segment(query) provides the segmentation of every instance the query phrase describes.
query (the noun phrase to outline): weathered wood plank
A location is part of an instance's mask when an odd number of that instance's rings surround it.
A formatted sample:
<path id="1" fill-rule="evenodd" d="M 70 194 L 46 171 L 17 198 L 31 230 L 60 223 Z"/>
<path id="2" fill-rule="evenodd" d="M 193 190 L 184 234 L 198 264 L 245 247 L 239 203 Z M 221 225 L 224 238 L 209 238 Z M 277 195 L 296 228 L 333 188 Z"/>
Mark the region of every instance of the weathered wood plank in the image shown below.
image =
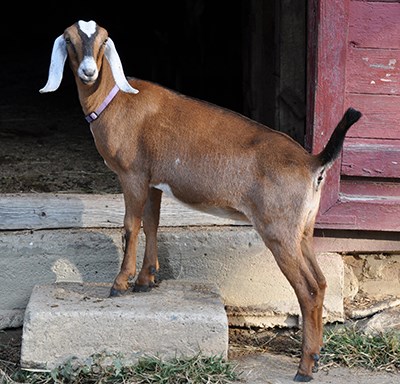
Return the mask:
<path id="1" fill-rule="evenodd" d="M 122 227 L 124 215 L 124 205 L 123 196 L 119 194 L 96 195 L 80 194 L 6 194 L 0 195 L 0 230 L 41 229 L 61 228 Z M 160 221 L 160 226 L 173 227 L 177 226 L 236 225 L 246 225 L 244 223 L 217 217 L 193 210 L 168 197 L 163 197 Z"/>
<path id="2" fill-rule="evenodd" d="M 381 179 L 368 179 L 350 178 L 341 181 L 341 193 L 348 195 L 361 196 L 374 198 L 391 197 L 400 197 L 400 184 L 395 182 L 388 182 Z M 400 235 L 399 240 L 400 242 Z"/>
<path id="3" fill-rule="evenodd" d="M 384 94 L 391 95 L 400 94 L 400 50 L 386 49 L 359 49 L 349 46 L 347 58 L 346 79 L 346 92 L 374 94 Z"/>
<path id="4" fill-rule="evenodd" d="M 387 2 L 379 3 L 381 2 L 351 1 L 349 8 L 349 30 L 348 41 L 353 44 L 359 47 L 376 48 L 383 48 L 400 49 L 400 3 L 396 2 L 391 3 Z"/>
<path id="5" fill-rule="evenodd" d="M 377 253 L 388 252 L 399 252 L 400 248 L 400 238 L 398 233 L 378 231 L 368 231 L 326 230 L 317 229 L 314 233 L 314 244 L 315 252 L 350 252 L 369 253 L 373 252 Z"/>
<path id="6" fill-rule="evenodd" d="M 362 118 L 349 130 L 347 137 L 352 138 L 385 139 L 396 139 L 400 140 L 400 96 L 355 94 L 347 94 L 345 103 L 346 108 L 351 106 L 361 111 L 363 114 Z"/>
<path id="7" fill-rule="evenodd" d="M 391 178 L 398 178 L 400 175 L 400 143 L 396 145 L 395 142 L 393 144 L 379 145 L 379 143 L 363 144 L 365 143 L 345 143 L 342 159 L 341 172 L 343 175 L 352 176 L 368 177 Z"/>
<path id="8" fill-rule="evenodd" d="M 323 215 L 319 217 L 316 224 L 316 228 L 331 229 L 365 230 L 370 231 L 392 231 L 396 232 L 400 231 L 400 198 L 391 198 L 371 199 L 360 197 L 356 197 L 342 196 L 340 201 L 336 204 L 327 212 Z"/>

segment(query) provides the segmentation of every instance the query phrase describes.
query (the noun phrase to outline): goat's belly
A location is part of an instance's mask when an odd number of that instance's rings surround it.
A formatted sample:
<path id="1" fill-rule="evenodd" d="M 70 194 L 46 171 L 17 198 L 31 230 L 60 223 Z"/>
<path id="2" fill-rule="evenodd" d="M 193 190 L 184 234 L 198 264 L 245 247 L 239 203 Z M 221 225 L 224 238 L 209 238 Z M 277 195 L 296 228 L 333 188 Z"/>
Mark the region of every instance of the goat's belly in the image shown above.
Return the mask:
<path id="1" fill-rule="evenodd" d="M 154 188 L 161 190 L 166 195 L 173 198 L 188 207 L 195 210 L 215 216 L 245 223 L 249 223 L 249 221 L 245 215 L 241 212 L 233 208 L 221 207 L 215 206 L 210 204 L 202 203 L 189 203 L 178 198 L 174 195 L 171 189 L 168 184 L 159 184 L 155 185 L 150 185 Z"/>
<path id="2" fill-rule="evenodd" d="M 245 223 L 250 223 L 246 216 L 242 213 L 234 209 L 217 207 L 203 204 L 188 204 L 181 201 L 184 204 L 191 208 L 208 214 L 226 219 L 228 219 Z"/>

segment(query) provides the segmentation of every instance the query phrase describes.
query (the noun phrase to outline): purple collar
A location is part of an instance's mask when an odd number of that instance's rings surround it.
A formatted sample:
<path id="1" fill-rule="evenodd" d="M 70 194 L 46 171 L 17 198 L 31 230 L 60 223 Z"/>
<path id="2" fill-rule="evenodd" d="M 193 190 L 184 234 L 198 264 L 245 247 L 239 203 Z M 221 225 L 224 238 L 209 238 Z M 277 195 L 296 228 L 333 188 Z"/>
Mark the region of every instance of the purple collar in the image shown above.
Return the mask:
<path id="1" fill-rule="evenodd" d="M 85 116 L 86 122 L 90 123 L 97 119 L 99 116 L 112 100 L 115 96 L 119 90 L 119 88 L 116 84 L 99 107 L 93 112 Z"/>

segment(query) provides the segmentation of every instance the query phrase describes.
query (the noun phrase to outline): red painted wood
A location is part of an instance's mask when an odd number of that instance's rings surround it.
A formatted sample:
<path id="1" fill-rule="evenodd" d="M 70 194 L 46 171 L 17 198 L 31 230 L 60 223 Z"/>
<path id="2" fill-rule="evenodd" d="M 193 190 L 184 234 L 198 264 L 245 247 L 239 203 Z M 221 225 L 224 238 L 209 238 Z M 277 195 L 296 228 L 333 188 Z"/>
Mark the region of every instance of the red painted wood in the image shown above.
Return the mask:
<path id="1" fill-rule="evenodd" d="M 363 112 L 362 118 L 349 130 L 347 137 L 354 138 L 385 139 L 396 139 L 400 140 L 400 96 L 378 95 L 354 94 L 347 94 L 345 103 L 346 108 L 351 106 Z"/>
<path id="2" fill-rule="evenodd" d="M 312 54 L 309 58 L 309 80 L 308 99 L 309 103 L 306 142 L 313 153 L 319 152 L 325 144 L 326 140 L 345 108 L 352 106 L 363 112 L 363 117 L 350 131 L 345 143 L 343 154 L 343 167 L 338 160 L 330 174 L 324 188 L 316 225 L 316 229 L 332 229 L 378 231 L 400 231 L 400 184 L 394 181 L 400 178 L 399 166 L 400 161 L 399 152 L 400 144 L 399 121 L 400 75 L 398 71 L 400 43 L 400 4 L 388 1 L 384 2 L 312 0 L 308 16 L 313 20 L 308 24 L 315 29 L 309 28 L 309 48 Z M 393 178 L 390 183 L 384 181 L 386 176 Z"/>
<path id="3" fill-rule="evenodd" d="M 341 195 L 350 195 L 362 197 L 366 198 L 367 196 L 371 198 L 376 198 L 391 197 L 400 198 L 400 184 L 395 182 L 387 182 L 380 179 L 367 179 L 352 178 L 348 179 L 341 179 Z M 400 241 L 400 235 L 399 238 Z"/>
<path id="4" fill-rule="evenodd" d="M 351 1 L 349 8 L 349 28 L 348 41 L 354 43 L 357 47 L 380 48 L 395 48 L 400 49 L 400 2 L 395 2 L 391 3 L 387 2 L 379 2 Z"/>
<path id="5" fill-rule="evenodd" d="M 359 49 L 349 46 L 347 57 L 346 80 L 346 91 L 351 92 L 371 94 L 384 94 L 389 95 L 400 94 L 400 50 L 376 49 Z"/>
<path id="6" fill-rule="evenodd" d="M 384 178 L 396 178 L 400 177 L 400 142 L 393 141 L 393 144 L 385 145 L 371 141 L 369 144 L 361 143 L 345 143 L 342 159 L 341 174 L 348 176 L 375 177 Z"/>
<path id="7" fill-rule="evenodd" d="M 325 145 L 331 133 L 340 119 L 344 111 L 343 105 L 344 101 L 345 85 L 346 41 L 348 20 L 347 15 L 348 0 L 320 0 L 322 1 L 311 1 L 309 13 L 310 25 L 315 29 L 309 29 L 309 40 L 315 56 L 309 58 L 310 71 L 314 68 L 314 76 L 309 82 L 308 94 L 314 97 L 308 101 L 313 104 L 309 109 L 307 126 L 309 130 L 306 134 L 308 143 L 310 143 L 310 150 L 314 153 L 321 151 Z M 328 210 L 338 199 L 339 188 L 340 162 L 337 162 L 328 173 L 321 200 L 320 213 Z"/>
<path id="8" fill-rule="evenodd" d="M 367 230 L 392 231 L 400 231 L 400 198 L 384 199 L 363 199 L 354 198 L 352 199 L 344 198 L 330 209 L 328 213 L 324 215 L 322 220 L 318 220 L 315 228 L 334 229 Z"/>

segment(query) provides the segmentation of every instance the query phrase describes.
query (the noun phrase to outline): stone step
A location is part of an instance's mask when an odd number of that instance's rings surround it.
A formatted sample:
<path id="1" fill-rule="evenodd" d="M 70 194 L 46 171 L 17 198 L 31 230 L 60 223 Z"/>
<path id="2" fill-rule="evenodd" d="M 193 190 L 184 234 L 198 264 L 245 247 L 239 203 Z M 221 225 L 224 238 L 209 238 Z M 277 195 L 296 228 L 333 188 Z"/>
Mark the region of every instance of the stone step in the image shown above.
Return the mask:
<path id="1" fill-rule="evenodd" d="M 228 320 L 218 288 L 214 284 L 180 280 L 165 280 L 149 292 L 139 293 L 130 293 L 121 297 L 109 297 L 110 284 L 92 283 L 58 283 L 35 286 L 26 309 L 23 327 L 21 355 L 21 365 L 23 369 L 38 370 L 50 370 L 72 357 L 84 360 L 97 353 L 115 354 L 123 357 L 125 364 L 135 364 L 139 358 L 147 356 L 157 356 L 161 358 L 190 357 L 200 354 L 207 356 L 228 356 Z"/>
<path id="2" fill-rule="evenodd" d="M 249 227 L 186 227 L 182 228 L 160 228 L 158 235 L 159 260 L 160 264 L 159 279 L 179 279 L 215 283 L 219 289 L 226 308 L 228 317 L 231 325 L 240 326 L 270 327 L 279 326 L 297 326 L 300 313 L 299 306 L 293 290 L 279 268 L 271 252 L 267 249 L 255 230 Z M 22 232 L 0 232 L 0 328 L 22 325 L 23 315 L 34 285 L 66 281 L 82 282 L 111 283 L 119 271 L 123 253 L 123 231 L 119 229 L 77 229 L 73 230 L 49 230 Z M 344 269 L 342 255 L 335 253 L 318 253 L 317 257 L 328 283 L 324 305 L 324 322 L 335 322 L 344 320 L 343 299 Z M 139 235 L 137 270 L 141 269 L 145 245 L 143 232 Z"/>

